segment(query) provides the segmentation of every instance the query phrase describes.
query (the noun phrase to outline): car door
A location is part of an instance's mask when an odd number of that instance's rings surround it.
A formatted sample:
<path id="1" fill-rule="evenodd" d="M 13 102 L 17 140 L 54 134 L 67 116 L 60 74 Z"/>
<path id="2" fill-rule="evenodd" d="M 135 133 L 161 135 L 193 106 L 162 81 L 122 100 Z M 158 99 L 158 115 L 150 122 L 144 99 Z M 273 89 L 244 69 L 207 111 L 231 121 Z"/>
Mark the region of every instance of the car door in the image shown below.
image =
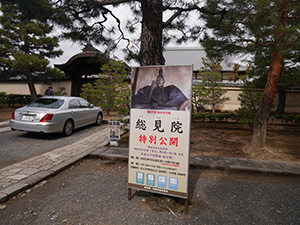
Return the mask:
<path id="1" fill-rule="evenodd" d="M 85 125 L 90 124 L 96 122 L 96 116 L 94 115 L 95 113 L 93 109 L 92 111 L 91 104 L 89 102 L 84 99 L 79 99 L 79 103 L 80 103 L 82 109 L 84 109 L 84 123 Z"/>
<path id="2" fill-rule="evenodd" d="M 69 103 L 69 110 L 70 108 L 72 119 L 73 117 L 75 127 L 80 127 L 84 125 L 85 124 L 84 117 L 84 108 L 81 108 L 81 106 L 78 100 L 79 99 L 71 99 Z"/>

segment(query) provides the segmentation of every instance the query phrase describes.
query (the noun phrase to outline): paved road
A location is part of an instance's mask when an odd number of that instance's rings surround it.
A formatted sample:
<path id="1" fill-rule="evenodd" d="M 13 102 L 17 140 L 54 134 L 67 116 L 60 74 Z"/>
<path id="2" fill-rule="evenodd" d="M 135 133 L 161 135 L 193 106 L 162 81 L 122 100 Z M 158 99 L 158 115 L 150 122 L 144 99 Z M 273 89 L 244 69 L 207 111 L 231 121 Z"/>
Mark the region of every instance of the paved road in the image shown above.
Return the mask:
<path id="1" fill-rule="evenodd" d="M 63 137 L 59 134 L 53 134 L 41 135 L 39 134 L 15 131 L 2 132 L 0 135 L 0 168 L 19 162 L 30 157 L 50 151 L 54 149 L 62 147 L 66 145 L 71 144 L 96 132 L 100 131 L 104 129 L 105 125 L 102 124 L 100 127 L 92 125 L 76 130 L 74 132 L 71 136 L 67 137 Z"/>
<path id="2" fill-rule="evenodd" d="M 224 171 L 206 170 L 194 168 L 190 168 L 190 177 L 189 194 L 193 204 L 189 206 L 189 212 L 186 217 L 182 212 L 183 206 L 182 201 L 178 203 L 172 198 L 159 197 L 155 195 L 150 196 L 145 192 L 132 191 L 134 195 L 131 201 L 127 201 L 127 162 L 116 162 L 102 161 L 98 159 L 89 159 L 75 165 L 52 178 L 1 205 L 0 215 L 1 223 L 9 225 L 20 224 L 131 224 L 266 224 L 300 224 L 300 177 L 277 176 L 266 174 L 233 173 Z"/>

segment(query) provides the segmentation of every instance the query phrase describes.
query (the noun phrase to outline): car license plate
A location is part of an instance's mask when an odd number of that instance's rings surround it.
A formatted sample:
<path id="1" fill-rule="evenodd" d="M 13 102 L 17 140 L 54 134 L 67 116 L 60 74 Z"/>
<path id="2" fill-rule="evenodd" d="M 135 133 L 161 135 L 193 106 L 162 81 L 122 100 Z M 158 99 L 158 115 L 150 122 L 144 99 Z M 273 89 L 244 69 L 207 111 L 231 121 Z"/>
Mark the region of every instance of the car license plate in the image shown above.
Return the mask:
<path id="1" fill-rule="evenodd" d="M 21 120 L 26 121 L 33 121 L 34 119 L 35 118 L 31 115 L 23 115 L 21 119 Z"/>

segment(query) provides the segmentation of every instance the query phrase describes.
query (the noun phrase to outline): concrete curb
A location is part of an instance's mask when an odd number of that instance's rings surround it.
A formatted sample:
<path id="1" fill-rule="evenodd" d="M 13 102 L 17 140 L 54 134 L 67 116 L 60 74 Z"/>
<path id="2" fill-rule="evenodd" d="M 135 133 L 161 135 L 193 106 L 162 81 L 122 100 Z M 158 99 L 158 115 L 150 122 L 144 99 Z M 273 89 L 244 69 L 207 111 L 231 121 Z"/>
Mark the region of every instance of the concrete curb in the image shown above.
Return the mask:
<path id="1" fill-rule="evenodd" d="M 0 133 L 5 132 L 11 131 L 11 128 L 9 127 L 2 127 L 4 128 L 0 128 Z"/>
<path id="2" fill-rule="evenodd" d="M 202 156 L 191 155 L 191 164 L 200 167 L 207 168 L 211 168 L 225 170 L 237 171 L 252 172 L 271 173 L 278 174 L 293 175 L 300 176 L 300 163 L 294 162 L 275 161 L 268 160 L 246 159 L 242 158 L 224 157 Z"/>
<path id="3" fill-rule="evenodd" d="M 0 133 L 5 132 L 11 130 L 9 126 L 9 121 L 2 121 L 4 122 L 0 122 Z"/>
<path id="4" fill-rule="evenodd" d="M 190 155 L 190 166 L 194 166 L 204 168 L 208 168 L 224 170 L 237 171 L 252 172 L 271 173 L 278 174 L 293 175 L 300 176 L 300 163 L 294 162 L 275 161 L 265 160 L 260 160 L 239 158 L 227 157 L 204 156 L 194 155 Z M 102 147 L 93 152 L 88 155 L 91 157 L 97 157 L 101 159 L 112 159 L 128 160 L 128 148 L 108 147 Z"/>
<path id="5" fill-rule="evenodd" d="M 9 124 L 9 120 L 1 122 L 0 123 L 0 127 L 3 126 L 8 126 Z"/>

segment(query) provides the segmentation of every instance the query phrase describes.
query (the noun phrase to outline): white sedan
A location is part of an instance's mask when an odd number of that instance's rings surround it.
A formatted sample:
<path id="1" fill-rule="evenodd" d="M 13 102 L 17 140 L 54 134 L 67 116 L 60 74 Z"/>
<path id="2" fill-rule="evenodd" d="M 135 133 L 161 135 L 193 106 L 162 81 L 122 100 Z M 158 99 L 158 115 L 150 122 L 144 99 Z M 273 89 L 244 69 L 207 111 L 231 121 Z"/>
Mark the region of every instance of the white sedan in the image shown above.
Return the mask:
<path id="1" fill-rule="evenodd" d="M 102 122 L 103 116 L 102 108 L 94 106 L 84 99 L 78 97 L 56 96 L 45 96 L 47 97 L 42 97 L 26 106 L 17 109 L 12 115 L 10 122 L 10 126 L 12 130 L 16 130 L 23 131 L 41 133 L 61 133 L 65 136 L 71 135 L 74 129 L 94 123 L 99 126 Z"/>

